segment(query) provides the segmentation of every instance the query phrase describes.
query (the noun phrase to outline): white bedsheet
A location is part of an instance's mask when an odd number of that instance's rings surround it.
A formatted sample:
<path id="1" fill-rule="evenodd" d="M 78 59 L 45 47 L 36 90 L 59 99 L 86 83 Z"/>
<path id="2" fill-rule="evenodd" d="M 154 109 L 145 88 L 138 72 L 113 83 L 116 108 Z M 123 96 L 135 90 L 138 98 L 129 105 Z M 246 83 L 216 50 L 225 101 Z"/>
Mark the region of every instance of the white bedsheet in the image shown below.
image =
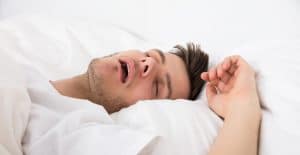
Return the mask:
<path id="1" fill-rule="evenodd" d="M 252 66 L 257 70 L 258 74 L 257 78 L 258 80 L 258 87 L 263 105 L 267 108 L 264 112 L 261 129 L 260 146 L 260 155 L 280 155 L 285 154 L 296 155 L 300 154 L 300 108 L 300 100 L 299 96 L 300 88 L 300 59 L 299 61 L 300 53 L 300 40 L 274 40 L 272 41 L 262 41 L 246 45 L 238 49 L 234 52 L 238 52 L 249 61 Z"/>
<path id="2" fill-rule="evenodd" d="M 30 109 L 30 103 L 31 105 L 30 99 L 27 93 L 25 81 L 25 77 L 23 76 L 22 71 L 19 66 L 15 64 L 13 60 L 4 53 L 0 52 L 0 70 L 1 74 L 0 79 L 0 136 L 0 154 L 3 155 L 9 154 L 18 155 L 22 155 L 22 146 L 21 142 L 27 125 Z"/>

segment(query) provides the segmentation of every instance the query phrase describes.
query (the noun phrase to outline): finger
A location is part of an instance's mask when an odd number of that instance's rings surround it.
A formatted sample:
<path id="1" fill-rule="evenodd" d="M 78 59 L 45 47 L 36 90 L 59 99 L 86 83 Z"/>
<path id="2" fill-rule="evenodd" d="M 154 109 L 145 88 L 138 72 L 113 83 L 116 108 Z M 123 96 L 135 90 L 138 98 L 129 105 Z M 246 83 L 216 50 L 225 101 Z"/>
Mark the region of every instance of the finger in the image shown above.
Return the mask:
<path id="1" fill-rule="evenodd" d="M 206 88 L 206 92 L 208 104 L 211 110 L 212 109 L 217 115 L 222 116 L 223 116 L 222 108 L 223 108 L 221 103 L 218 103 L 216 97 L 217 97 L 216 94 L 217 96 L 217 91 L 215 87 L 209 83 L 210 84 L 207 84 Z"/>
<path id="2" fill-rule="evenodd" d="M 231 74 L 235 74 L 234 73 L 238 67 L 240 65 L 245 62 L 241 56 L 237 55 L 233 55 L 233 56 L 226 57 L 222 64 L 222 68 Z"/>
<path id="3" fill-rule="evenodd" d="M 226 84 L 229 80 L 231 77 L 231 76 L 228 72 L 223 69 L 223 64 L 219 64 L 217 68 L 217 74 L 219 81 L 221 81 L 225 83 Z"/>
<path id="4" fill-rule="evenodd" d="M 236 66 L 238 65 L 232 64 L 228 71 L 228 74 L 229 72 L 232 76 L 234 74 L 238 67 Z"/>
<path id="5" fill-rule="evenodd" d="M 222 68 L 227 72 L 232 75 L 233 75 L 237 68 L 236 61 L 237 63 L 238 56 L 230 56 L 226 58 L 225 59 L 222 64 Z"/>
<path id="6" fill-rule="evenodd" d="M 218 80 L 217 73 L 217 72 L 216 68 L 213 68 L 209 70 L 208 73 L 209 76 L 208 77 L 210 82 Z"/>
<path id="7" fill-rule="evenodd" d="M 210 80 L 209 79 L 208 74 L 208 72 L 204 72 L 202 73 L 201 74 L 201 79 L 205 80 L 206 81 Z"/>
<path id="8" fill-rule="evenodd" d="M 230 57 L 232 64 L 234 64 L 238 67 L 243 66 L 248 63 L 239 55 L 232 55 L 234 56 L 230 56 Z"/>
<path id="9" fill-rule="evenodd" d="M 224 93 L 228 92 L 227 85 L 223 82 L 221 81 L 219 82 L 217 87 L 220 92 L 220 93 Z"/>
<path id="10" fill-rule="evenodd" d="M 222 64 L 218 64 L 217 67 L 217 74 L 218 78 L 221 78 L 223 76 L 224 70 L 222 67 Z"/>
<path id="11" fill-rule="evenodd" d="M 215 85 L 213 85 L 209 83 L 208 83 L 206 87 L 206 93 L 207 99 L 209 104 L 213 102 L 212 101 L 215 95 L 217 95 L 217 91 L 215 87 L 213 86 Z"/>
<path id="12" fill-rule="evenodd" d="M 228 72 L 224 72 L 222 77 L 219 79 L 225 84 L 229 83 L 228 82 L 232 77 L 232 75 Z"/>
<path id="13" fill-rule="evenodd" d="M 245 72 L 250 75 L 255 75 L 255 71 L 253 69 L 247 62 L 247 61 L 240 56 L 239 55 L 236 55 L 232 56 L 232 61 L 234 64 L 230 70 L 231 74 L 234 75 L 239 75 L 240 72 L 244 72 L 245 74 Z"/>
<path id="14" fill-rule="evenodd" d="M 228 71 L 232 64 L 231 59 L 230 57 L 226 57 L 222 63 L 222 68 L 226 71 Z"/>

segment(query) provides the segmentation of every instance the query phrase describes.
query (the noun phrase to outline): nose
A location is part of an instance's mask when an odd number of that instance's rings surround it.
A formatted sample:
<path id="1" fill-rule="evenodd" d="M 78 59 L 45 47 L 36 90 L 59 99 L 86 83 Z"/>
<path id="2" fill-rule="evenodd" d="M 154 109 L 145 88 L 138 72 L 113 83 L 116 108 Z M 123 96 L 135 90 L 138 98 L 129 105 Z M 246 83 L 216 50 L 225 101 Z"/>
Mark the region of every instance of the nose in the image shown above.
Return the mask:
<path id="1" fill-rule="evenodd" d="M 146 77 L 152 74 L 152 72 L 154 72 L 156 66 L 156 62 L 153 58 L 149 57 L 145 57 L 141 59 L 140 62 L 140 67 L 141 77 Z"/>

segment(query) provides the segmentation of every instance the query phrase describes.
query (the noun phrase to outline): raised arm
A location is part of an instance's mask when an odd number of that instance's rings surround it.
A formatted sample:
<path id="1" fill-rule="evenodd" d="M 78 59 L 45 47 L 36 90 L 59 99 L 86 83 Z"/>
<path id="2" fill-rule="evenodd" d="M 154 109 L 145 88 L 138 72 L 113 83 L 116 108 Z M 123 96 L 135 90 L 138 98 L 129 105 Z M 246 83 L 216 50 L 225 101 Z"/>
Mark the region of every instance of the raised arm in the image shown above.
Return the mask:
<path id="1" fill-rule="evenodd" d="M 207 96 L 209 105 L 212 110 L 221 117 L 224 118 L 224 123 L 209 152 L 209 155 L 257 155 L 258 149 L 258 142 L 261 117 L 261 111 L 256 87 L 255 72 L 245 60 L 239 56 L 229 56 L 222 62 L 207 72 L 201 74 L 201 78 L 208 82 L 206 89 Z"/>

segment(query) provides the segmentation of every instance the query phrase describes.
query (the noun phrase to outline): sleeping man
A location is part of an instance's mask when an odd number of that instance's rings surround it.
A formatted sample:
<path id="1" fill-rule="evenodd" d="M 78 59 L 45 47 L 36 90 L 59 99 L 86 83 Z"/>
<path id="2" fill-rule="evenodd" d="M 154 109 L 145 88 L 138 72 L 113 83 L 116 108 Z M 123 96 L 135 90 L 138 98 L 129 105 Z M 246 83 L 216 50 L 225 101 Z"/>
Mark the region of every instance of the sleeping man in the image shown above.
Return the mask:
<path id="1" fill-rule="evenodd" d="M 138 101 L 144 99 L 176 99 L 180 98 L 187 99 L 195 99 L 200 91 L 204 83 L 205 82 L 198 77 L 201 73 L 207 70 L 208 62 L 208 56 L 197 47 L 191 44 L 189 44 L 187 49 L 181 46 L 176 46 L 177 51 L 173 53 L 164 53 L 158 49 L 153 49 L 146 52 L 142 52 L 138 50 L 130 50 L 110 55 L 105 57 L 92 60 L 86 73 L 67 79 L 55 81 L 52 82 L 53 86 L 63 95 L 77 98 L 86 99 L 94 103 L 102 105 L 109 113 L 113 113 Z"/>
<path id="2" fill-rule="evenodd" d="M 226 154 L 235 155 L 246 154 L 253 155 L 257 154 L 258 137 L 261 114 L 256 88 L 255 73 L 243 58 L 236 56 L 231 56 L 226 59 L 215 67 L 207 71 L 208 63 L 208 55 L 203 52 L 197 45 L 191 43 L 185 47 L 177 45 L 172 52 L 165 53 L 157 49 L 153 49 L 143 52 L 136 50 L 130 50 L 117 53 L 101 58 L 93 59 L 90 63 L 87 71 L 83 74 L 69 78 L 50 82 L 56 92 L 67 99 L 88 102 L 103 106 L 108 113 L 116 112 L 135 103 L 140 100 L 149 99 L 196 99 L 205 82 L 208 82 L 206 89 L 206 93 L 210 108 L 218 115 L 224 119 L 224 124 L 209 152 L 211 155 Z M 27 152 L 31 152 L 33 146 L 30 142 L 34 136 L 34 131 L 28 131 L 25 137 L 29 142 L 27 145 Z M 33 110 L 29 126 L 34 126 L 34 121 L 38 121 L 41 117 L 33 117 L 39 113 L 46 115 L 47 111 L 42 112 Z M 116 144 L 126 137 L 113 134 L 111 140 L 115 146 L 120 146 Z M 136 148 L 137 153 L 141 151 L 147 145 L 148 141 Z M 33 103 L 40 97 L 35 96 L 31 96 Z M 129 135 L 132 139 L 131 146 L 138 140 Z M 125 153 L 121 148 L 116 148 L 115 152 L 119 149 L 119 154 Z M 56 122 L 60 115 L 52 120 L 48 120 L 48 122 Z M 42 139 L 44 140 L 52 133 L 48 133 L 47 137 Z"/>

